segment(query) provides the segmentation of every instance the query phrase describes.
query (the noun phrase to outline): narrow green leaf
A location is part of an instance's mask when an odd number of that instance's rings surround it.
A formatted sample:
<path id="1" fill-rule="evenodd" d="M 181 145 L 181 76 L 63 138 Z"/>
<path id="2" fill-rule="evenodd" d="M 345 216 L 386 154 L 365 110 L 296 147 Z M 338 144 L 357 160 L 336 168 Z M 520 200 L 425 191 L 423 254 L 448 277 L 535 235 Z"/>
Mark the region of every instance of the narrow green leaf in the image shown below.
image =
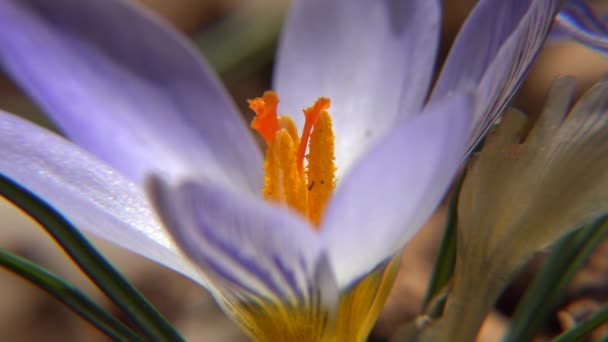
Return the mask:
<path id="1" fill-rule="evenodd" d="M 103 309 L 78 289 L 64 279 L 42 267 L 12 253 L 6 250 L 0 249 L 0 265 L 25 279 L 46 292 L 64 304 L 80 316 L 95 326 L 101 331 L 116 341 L 143 341 L 143 339 L 132 330 Z"/>
<path id="2" fill-rule="evenodd" d="M 504 340 L 506 342 L 520 342 L 531 341 L 550 314 L 558 305 L 570 281 L 577 271 L 584 263 L 596 247 L 608 233 L 608 218 L 603 218 L 578 230 L 568 234 L 557 243 L 545 264 L 521 300 L 513 317 L 510 329 Z"/>
<path id="3" fill-rule="evenodd" d="M 454 271 L 456 254 L 457 222 L 457 216 L 458 198 L 464 176 L 464 172 L 458 180 L 454 188 L 452 197 L 449 204 L 444 232 L 437 258 L 434 267 L 432 276 L 428 286 L 421 310 L 421 313 L 429 315 L 434 318 L 440 316 L 445 302 L 445 293 L 441 293 L 451 278 Z"/>
<path id="4" fill-rule="evenodd" d="M 599 310 L 586 320 L 558 336 L 558 337 L 553 340 L 553 342 L 572 342 L 583 341 L 585 336 L 592 332 L 596 328 L 605 323 L 608 322 L 608 306 L 605 306 Z M 605 338 L 601 341 L 605 341 L 608 337 L 603 337 Z"/>
<path id="5" fill-rule="evenodd" d="M 5 197 L 28 214 L 42 226 L 64 250 L 80 268 L 116 305 L 124 311 L 138 328 L 149 338 L 154 341 L 183 341 L 183 339 L 172 326 L 125 277 L 120 274 L 70 222 L 43 200 L 3 175 L 0 175 L 0 195 Z"/>

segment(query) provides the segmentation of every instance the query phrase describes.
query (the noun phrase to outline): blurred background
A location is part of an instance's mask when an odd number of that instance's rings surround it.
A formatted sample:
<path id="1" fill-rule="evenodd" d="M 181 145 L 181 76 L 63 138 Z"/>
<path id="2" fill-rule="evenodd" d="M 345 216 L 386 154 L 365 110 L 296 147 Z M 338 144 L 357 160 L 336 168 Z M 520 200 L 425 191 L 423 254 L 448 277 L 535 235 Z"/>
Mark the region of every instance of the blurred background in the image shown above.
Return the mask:
<path id="1" fill-rule="evenodd" d="M 246 99 L 257 97 L 270 87 L 273 58 L 278 35 L 288 4 L 287 0 L 139 0 L 142 4 L 159 13 L 178 29 L 191 37 L 220 75 L 246 119 L 250 120 L 252 113 L 247 108 Z M 170 319 L 189 341 L 246 341 L 246 339 L 221 312 L 206 291 L 184 278 L 140 257 L 114 247 L 98 239 L 91 238 L 101 251 Z M 0 269 L 0 341 L 107 341 L 105 337 L 46 294 L 8 272 Z M 420 307 L 443 228 L 445 208 L 441 207 L 405 250 L 400 273 L 385 309 L 369 340 L 384 341 L 400 324 L 415 317 Z M 575 75 L 578 95 L 608 72 L 608 57 L 572 41 L 560 41 L 546 44 L 512 104 L 532 116 L 539 112 L 549 85 L 559 75 Z M 77 270 L 36 225 L 5 201 L 0 198 L 0 248 L 8 249 L 43 265 L 65 277 L 89 293 L 113 312 L 118 312 Z M 608 301 L 608 242 L 601 245 L 575 279 L 563 304 L 555 313 L 555 319 L 546 326 L 546 337 L 539 336 L 538 342 L 581 319 L 592 309 Z M 532 276 L 542 263 L 543 255 L 539 254 L 520 274 L 497 305 L 497 310 L 487 319 L 479 341 L 498 341 L 508 323 L 508 317 Z M 15 113 L 52 128 L 36 107 L 5 77 L 0 73 L 0 108 Z M 472 0 L 444 0 L 444 18 L 439 63 L 443 60 L 461 25 L 476 1 Z M 590 1 L 598 11 L 608 11 L 608 1 Z M 595 338 L 608 333 L 605 329 L 596 333 Z"/>

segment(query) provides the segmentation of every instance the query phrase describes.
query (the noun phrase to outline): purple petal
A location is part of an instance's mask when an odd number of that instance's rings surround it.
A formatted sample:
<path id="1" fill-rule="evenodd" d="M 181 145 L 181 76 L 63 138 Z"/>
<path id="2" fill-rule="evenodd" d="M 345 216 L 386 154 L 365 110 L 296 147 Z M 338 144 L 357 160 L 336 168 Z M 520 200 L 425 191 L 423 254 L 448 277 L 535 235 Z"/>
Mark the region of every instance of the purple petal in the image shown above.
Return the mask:
<path id="1" fill-rule="evenodd" d="M 180 253 L 170 237 L 157 220 L 140 188 L 116 171 L 70 142 L 54 134 L 15 116 L 0 111 L 0 172 L 21 184 L 42 198 L 67 217 L 79 228 L 177 271 L 201 283 L 202 279 L 195 269 Z"/>
<path id="2" fill-rule="evenodd" d="M 338 285 L 342 287 L 392 255 L 410 239 L 431 215 L 447 190 L 457 170 L 469 136 L 470 115 L 473 99 L 460 93 L 430 104 L 421 115 L 403 123 L 372 149 L 344 179 L 337 189 L 323 219 L 321 233 L 326 241 L 331 263 L 335 270 Z"/>
<path id="3" fill-rule="evenodd" d="M 185 182 L 173 189 L 159 178 L 152 178 L 149 185 L 151 197 L 163 221 L 185 254 L 200 267 L 218 291 L 215 295 L 223 298 L 232 294 L 266 300 L 292 300 L 305 301 L 310 299 L 314 285 L 316 269 L 321 258 L 323 250 L 318 236 L 308 224 L 283 208 L 272 207 L 256 198 L 228 191 L 210 184 Z"/>
<path id="4" fill-rule="evenodd" d="M 522 80 L 548 32 L 558 8 L 558 0 L 480 0 L 463 26 L 449 55 L 432 95 L 433 100 L 441 98 L 450 93 L 471 85 L 476 85 L 478 93 L 473 119 L 474 134 L 469 143 L 469 151 L 474 147 L 505 107 Z"/>
<path id="5" fill-rule="evenodd" d="M 257 190 L 261 187 L 262 169 L 261 154 L 230 100 L 215 77 L 186 40 L 155 16 L 120 0 L 57 0 L 5 0 L 0 6 L 0 60 L 5 69 L 44 109 L 70 138 L 137 182 L 152 170 L 167 174 L 194 173 Z"/>
<path id="6" fill-rule="evenodd" d="M 397 0 L 367 1 L 339 0 L 335 1 L 309 0 L 295 1 L 284 30 L 278 55 L 275 79 L 275 87 L 281 100 L 280 112 L 292 114 L 301 129 L 304 118 L 300 110 L 311 105 L 319 96 L 329 97 L 332 102 L 329 111 L 332 115 L 336 136 L 336 158 L 340 174 L 378 138 L 391 128 L 396 119 L 419 113 L 425 99 L 434 65 L 439 26 L 439 6 L 436 0 L 401 1 Z"/>

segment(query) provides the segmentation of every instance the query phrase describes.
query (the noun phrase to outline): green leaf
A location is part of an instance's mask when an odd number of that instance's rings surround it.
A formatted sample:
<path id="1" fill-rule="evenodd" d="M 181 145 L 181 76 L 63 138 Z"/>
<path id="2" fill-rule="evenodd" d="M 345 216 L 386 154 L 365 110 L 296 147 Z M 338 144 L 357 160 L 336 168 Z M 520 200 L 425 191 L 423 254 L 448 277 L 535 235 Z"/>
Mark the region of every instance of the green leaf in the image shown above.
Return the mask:
<path id="1" fill-rule="evenodd" d="M 506 342 L 518 342 L 531 341 L 550 314 L 558 305 L 568 284 L 577 271 L 584 263 L 596 247 L 608 233 L 608 218 L 602 218 L 589 225 L 568 234 L 555 245 L 551 254 L 545 264 L 520 302 L 513 316 L 510 330 L 504 340 Z"/>
<path id="2" fill-rule="evenodd" d="M 0 174 L 0 194 L 27 213 L 43 227 L 92 281 L 120 308 L 124 311 L 137 327 L 149 338 L 154 341 L 183 341 L 183 339 L 173 327 L 124 276 L 120 274 L 70 222 L 43 200 L 5 176 Z"/>
<path id="3" fill-rule="evenodd" d="M 448 209 L 444 233 L 436 261 L 434 267 L 432 276 L 428 286 L 421 310 L 421 313 L 426 314 L 433 318 L 439 317 L 443 309 L 446 299 L 444 288 L 451 278 L 454 271 L 456 254 L 457 232 L 457 218 L 458 198 L 464 177 L 464 172 L 455 185 Z"/>
<path id="4" fill-rule="evenodd" d="M 108 336 L 117 341 L 143 341 L 143 339 L 132 330 L 103 309 L 78 289 L 64 279 L 34 263 L 5 250 L 0 249 L 0 265 L 25 279 L 54 297 L 72 310 L 84 319 L 88 321 Z"/>
<path id="5" fill-rule="evenodd" d="M 608 322 L 608 306 L 605 306 L 599 310 L 586 320 L 558 336 L 558 337 L 553 340 L 553 342 L 573 342 L 582 341 L 586 335 L 590 333 L 596 328 L 605 323 Z M 608 337 L 604 337 L 601 341 L 605 341 Z"/>

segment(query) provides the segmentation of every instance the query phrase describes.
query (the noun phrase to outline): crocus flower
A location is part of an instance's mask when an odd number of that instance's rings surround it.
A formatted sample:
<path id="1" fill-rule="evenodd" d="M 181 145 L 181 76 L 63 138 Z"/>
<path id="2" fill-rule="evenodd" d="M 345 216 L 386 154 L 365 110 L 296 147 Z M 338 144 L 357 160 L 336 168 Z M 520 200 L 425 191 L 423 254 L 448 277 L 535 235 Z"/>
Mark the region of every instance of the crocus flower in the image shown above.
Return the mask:
<path id="1" fill-rule="evenodd" d="M 97 235 L 184 274 L 209 289 L 228 314 L 256 340 L 359 341 L 366 337 L 392 284 L 398 251 L 434 211 L 463 159 L 503 109 L 538 50 L 556 11 L 556 0 L 481 0 L 463 27 L 427 104 L 437 45 L 440 14 L 439 1 L 419 0 L 400 1 L 304 0 L 294 2 L 280 41 L 273 92 L 250 103 L 260 118 L 268 115 L 282 121 L 270 128 L 260 128 L 271 147 L 284 139 L 297 146 L 298 129 L 304 129 L 304 115 L 295 115 L 308 105 L 324 118 L 312 123 L 311 149 L 327 155 L 329 183 L 336 179 L 336 189 L 323 198 L 318 220 L 294 210 L 278 196 L 271 202 L 262 200 L 261 189 L 286 177 L 262 174 L 264 170 L 292 175 L 264 158 L 221 85 L 186 40 L 152 14 L 121 0 L 4 0 L 0 5 L 0 60 L 4 69 L 50 115 L 71 142 L 7 113 L 0 114 L 0 170 L 46 199 L 84 230 Z M 287 144 L 280 162 L 298 157 L 293 179 L 279 191 L 286 193 L 305 180 L 303 155 Z M 294 115 L 291 119 L 275 117 L 277 111 Z M 319 125 L 332 130 L 320 134 Z"/>

